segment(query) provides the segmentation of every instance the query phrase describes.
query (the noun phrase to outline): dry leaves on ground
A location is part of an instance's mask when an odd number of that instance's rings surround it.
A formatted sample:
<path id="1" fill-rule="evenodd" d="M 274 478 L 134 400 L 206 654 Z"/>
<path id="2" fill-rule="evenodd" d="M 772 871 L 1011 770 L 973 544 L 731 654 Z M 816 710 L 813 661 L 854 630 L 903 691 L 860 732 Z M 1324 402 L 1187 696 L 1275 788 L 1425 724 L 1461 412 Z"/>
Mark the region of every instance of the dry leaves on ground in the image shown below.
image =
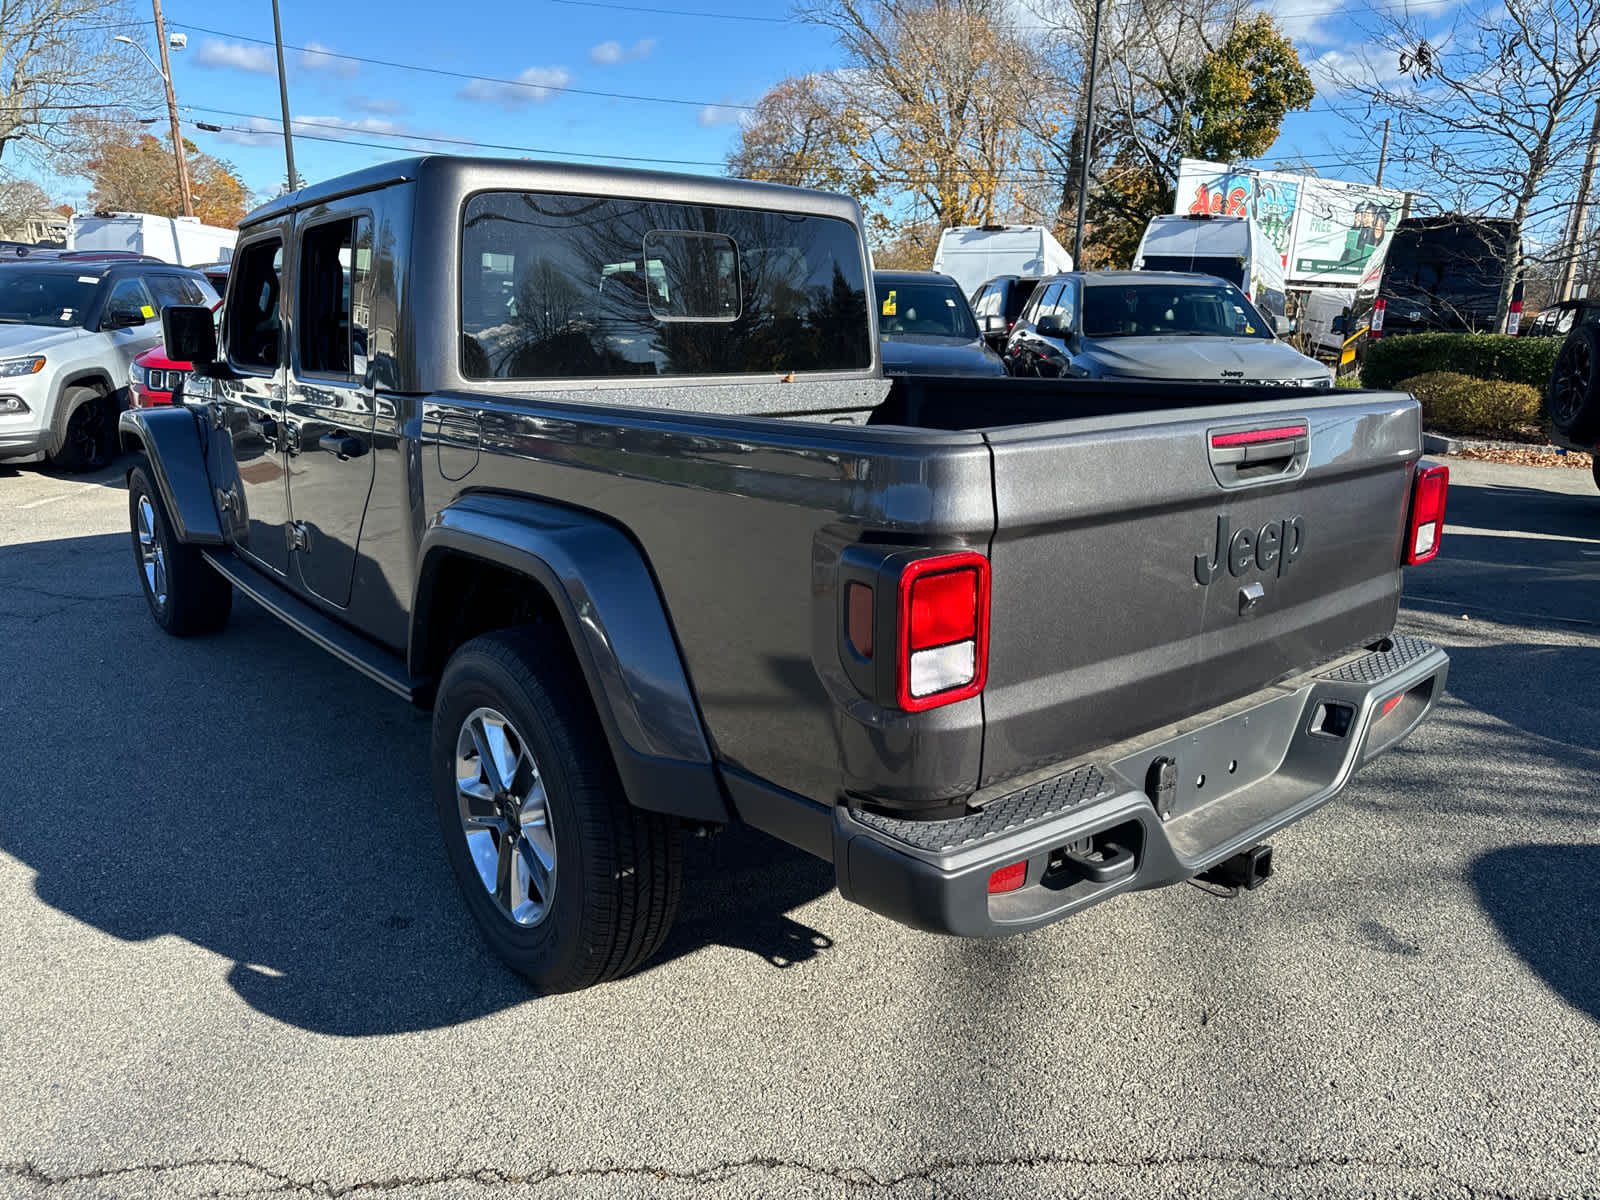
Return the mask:
<path id="1" fill-rule="evenodd" d="M 1456 453 L 1455 457 L 1515 465 L 1576 469 L 1588 471 L 1592 469 L 1592 457 L 1587 453 L 1569 452 L 1564 455 L 1542 450 L 1477 447 L 1467 447 Z"/>

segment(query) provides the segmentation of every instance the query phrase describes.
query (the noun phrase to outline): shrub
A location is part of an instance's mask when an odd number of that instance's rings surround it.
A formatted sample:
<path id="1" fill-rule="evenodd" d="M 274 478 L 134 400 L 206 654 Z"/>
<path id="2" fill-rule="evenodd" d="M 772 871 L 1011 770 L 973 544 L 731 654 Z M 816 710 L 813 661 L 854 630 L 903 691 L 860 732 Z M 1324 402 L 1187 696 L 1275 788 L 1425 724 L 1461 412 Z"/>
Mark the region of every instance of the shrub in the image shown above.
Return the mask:
<path id="1" fill-rule="evenodd" d="M 1542 390 L 1546 385 L 1563 339 L 1551 337 L 1519 338 L 1496 334 L 1425 333 L 1383 338 L 1367 345 L 1361 372 L 1366 387 L 1378 389 L 1395 388 L 1400 380 L 1428 373 L 1447 372 L 1487 380 L 1499 380 L 1527 385 Z"/>
<path id="2" fill-rule="evenodd" d="M 1438 432 L 1495 439 L 1526 440 L 1530 427 L 1537 430 L 1541 417 L 1541 390 L 1523 383 L 1478 379 L 1452 372 L 1428 372 L 1399 382 L 1394 389 L 1412 393 L 1422 405 L 1424 427 Z"/>

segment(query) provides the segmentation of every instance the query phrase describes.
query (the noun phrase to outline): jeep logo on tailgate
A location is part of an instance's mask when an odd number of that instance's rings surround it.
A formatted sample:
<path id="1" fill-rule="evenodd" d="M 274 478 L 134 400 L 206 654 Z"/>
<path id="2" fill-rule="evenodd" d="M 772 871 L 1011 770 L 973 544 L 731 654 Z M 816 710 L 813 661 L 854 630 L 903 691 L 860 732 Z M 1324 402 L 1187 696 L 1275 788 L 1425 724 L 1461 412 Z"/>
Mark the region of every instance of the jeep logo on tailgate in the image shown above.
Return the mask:
<path id="1" fill-rule="evenodd" d="M 1231 520 L 1227 515 L 1217 517 L 1215 548 L 1209 556 L 1203 553 L 1194 558 L 1195 579 L 1202 585 L 1210 585 L 1224 570 L 1237 578 L 1253 567 L 1263 571 L 1275 570 L 1278 576 L 1284 575 L 1301 554 L 1305 545 L 1305 520 L 1298 515 L 1275 522 L 1268 522 L 1256 530 L 1243 528 L 1231 533 Z"/>

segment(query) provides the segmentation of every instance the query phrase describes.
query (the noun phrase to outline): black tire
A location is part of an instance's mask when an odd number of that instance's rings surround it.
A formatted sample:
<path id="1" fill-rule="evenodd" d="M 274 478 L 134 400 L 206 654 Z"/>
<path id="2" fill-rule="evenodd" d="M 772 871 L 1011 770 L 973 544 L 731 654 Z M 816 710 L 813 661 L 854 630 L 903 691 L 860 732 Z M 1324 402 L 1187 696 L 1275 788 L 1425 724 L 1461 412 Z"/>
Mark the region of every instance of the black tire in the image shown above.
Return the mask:
<path id="1" fill-rule="evenodd" d="M 146 465 L 141 462 L 128 475 L 130 531 L 136 569 L 149 610 L 157 625 L 170 635 L 184 637 L 215 633 L 224 627 L 231 613 L 232 585 L 204 562 L 200 548 L 178 542 L 159 492 L 153 485 Z"/>
<path id="2" fill-rule="evenodd" d="M 1572 329 L 1557 355 L 1546 393 L 1547 414 L 1554 430 L 1567 439 L 1590 446 L 1600 440 L 1600 325 L 1582 324 Z"/>
<path id="3" fill-rule="evenodd" d="M 62 446 L 50 458 L 51 465 L 68 472 L 81 473 L 100 469 L 108 465 L 115 457 L 117 446 L 116 414 L 111 399 L 96 389 L 88 386 L 74 386 L 66 389 L 61 400 L 70 411 Z"/>
<path id="4" fill-rule="evenodd" d="M 634 808 L 628 802 L 583 677 L 564 635 L 552 627 L 529 625 L 473 638 L 455 652 L 444 671 L 435 701 L 431 753 L 432 788 L 447 856 L 464 900 L 493 952 L 545 993 L 577 990 L 632 972 L 660 948 L 675 916 L 682 876 L 681 831 L 670 818 Z M 497 900 L 469 845 L 462 805 L 487 803 L 462 797 L 457 784 L 458 744 L 470 735 L 472 716 L 487 711 L 502 715 L 511 729 L 506 741 L 531 753 L 542 788 L 545 822 L 539 829 L 554 847 L 549 896 L 525 909 L 542 913 L 533 924 L 523 924 Z M 507 850 L 509 818 L 496 829 L 474 828 L 479 847 L 516 862 L 523 830 L 517 825 Z M 478 789 L 487 786 L 480 757 L 460 760 Z M 530 874 L 527 896 L 539 889 Z M 499 803 L 517 807 L 507 795 Z"/>

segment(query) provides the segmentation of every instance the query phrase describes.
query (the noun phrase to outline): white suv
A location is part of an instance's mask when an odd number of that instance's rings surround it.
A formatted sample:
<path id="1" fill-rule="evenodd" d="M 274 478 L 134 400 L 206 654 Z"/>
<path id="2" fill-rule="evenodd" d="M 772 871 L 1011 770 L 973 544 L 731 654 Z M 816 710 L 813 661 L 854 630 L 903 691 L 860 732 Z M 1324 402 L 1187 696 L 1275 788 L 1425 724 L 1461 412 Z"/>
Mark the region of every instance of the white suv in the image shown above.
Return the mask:
<path id="1" fill-rule="evenodd" d="M 117 414 L 126 405 L 132 359 L 162 341 L 160 312 L 170 304 L 218 304 L 217 294 L 200 273 L 156 261 L 64 256 L 52 259 L 30 258 L 0 264 L 0 460 L 44 457 L 62 469 L 83 471 L 105 466 L 115 455 Z"/>

